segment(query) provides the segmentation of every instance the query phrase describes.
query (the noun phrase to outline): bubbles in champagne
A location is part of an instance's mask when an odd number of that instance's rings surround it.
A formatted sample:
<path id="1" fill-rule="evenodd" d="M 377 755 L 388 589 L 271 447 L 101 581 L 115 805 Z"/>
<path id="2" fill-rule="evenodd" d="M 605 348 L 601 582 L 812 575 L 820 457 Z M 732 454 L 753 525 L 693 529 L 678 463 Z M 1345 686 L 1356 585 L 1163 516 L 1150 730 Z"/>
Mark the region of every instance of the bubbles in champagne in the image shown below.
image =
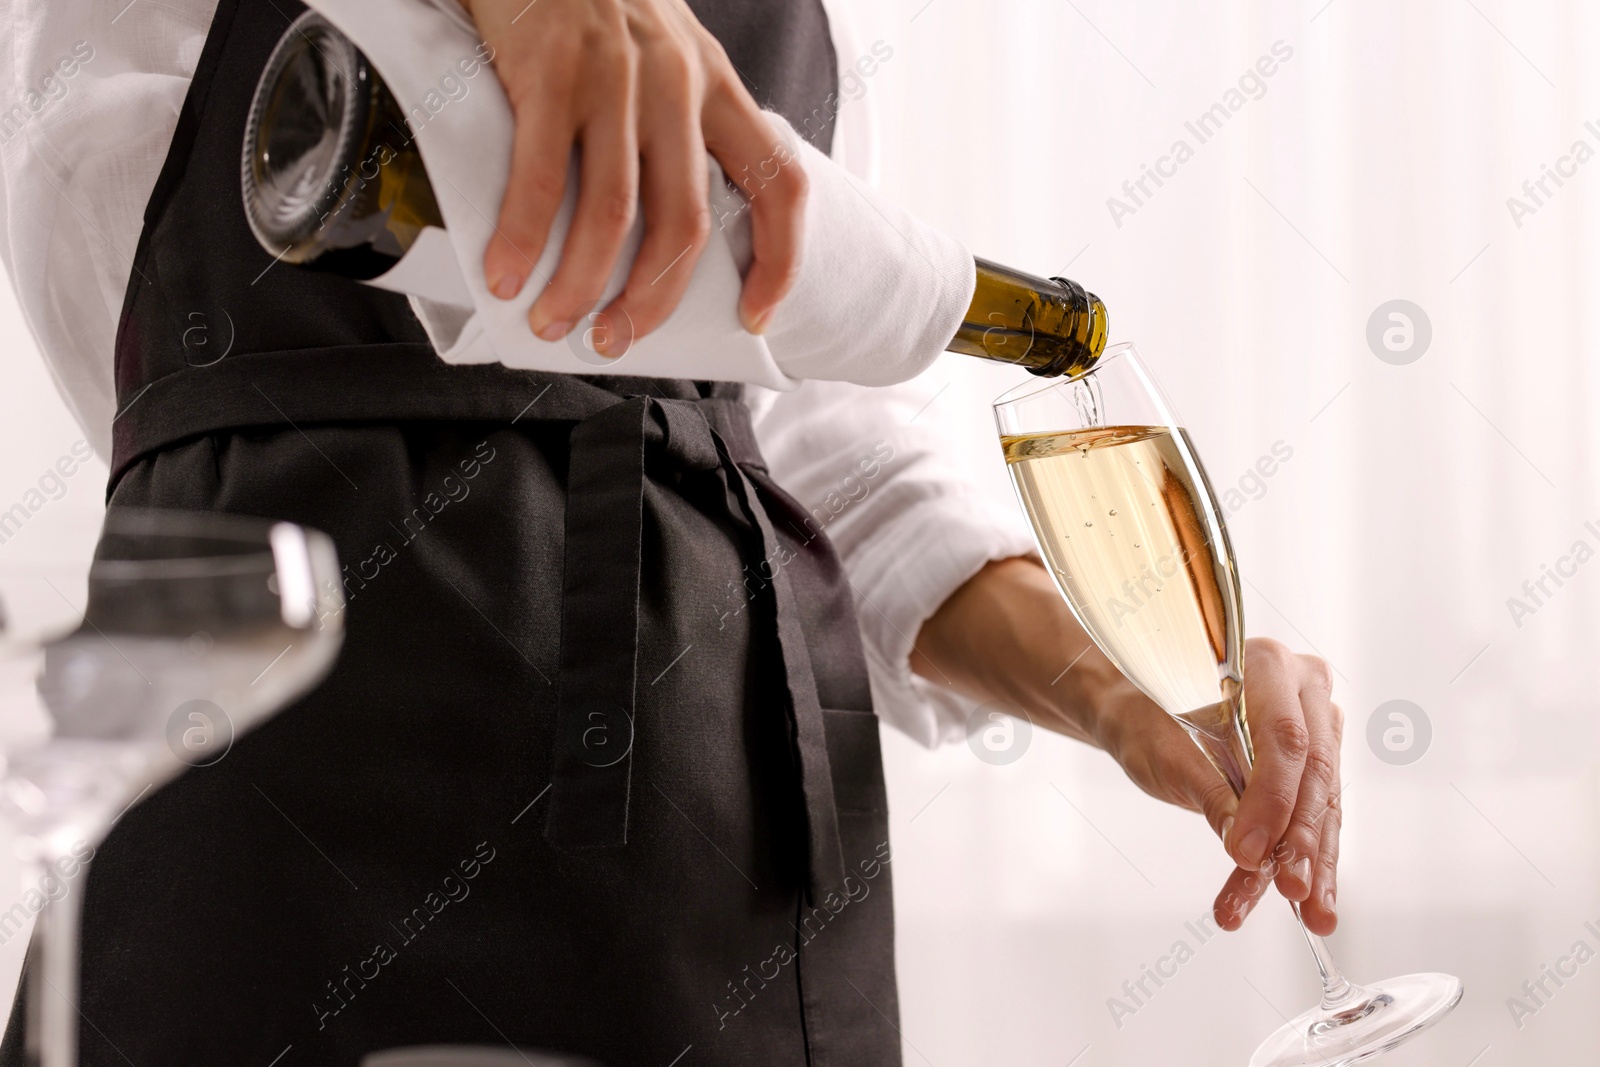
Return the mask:
<path id="1" fill-rule="evenodd" d="M 1239 676 L 1242 639 L 1235 583 L 1212 496 L 1182 434 L 1161 426 L 1115 426 L 1055 433 L 1003 437 L 1007 464 L 1058 584 L 1085 628 L 1130 680 L 1174 716 L 1211 715 L 1227 700 L 1226 685 Z M 1098 511 L 1107 518 L 1095 522 L 1083 518 Z M 1080 534 L 1067 540 L 1069 526 Z"/>

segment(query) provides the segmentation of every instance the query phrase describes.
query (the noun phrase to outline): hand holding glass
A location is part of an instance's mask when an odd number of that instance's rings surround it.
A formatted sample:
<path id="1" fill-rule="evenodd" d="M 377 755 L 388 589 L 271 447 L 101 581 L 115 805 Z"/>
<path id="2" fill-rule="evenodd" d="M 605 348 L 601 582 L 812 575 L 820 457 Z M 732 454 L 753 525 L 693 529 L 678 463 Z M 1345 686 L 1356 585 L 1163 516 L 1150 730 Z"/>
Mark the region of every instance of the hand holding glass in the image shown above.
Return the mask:
<path id="1" fill-rule="evenodd" d="M 1032 381 L 1000 397 L 995 412 L 1007 466 L 1053 578 L 1079 623 L 1122 673 L 1184 728 L 1238 795 L 1243 793 L 1253 759 L 1244 701 L 1242 605 L 1235 560 L 1217 501 L 1190 441 L 1131 345 L 1110 347 L 1089 373 L 1049 383 Z M 1323 940 L 1301 926 L 1324 984 L 1323 1003 L 1283 1025 L 1256 1052 L 1250 1067 L 1344 1067 L 1382 1054 L 1437 1021 L 1454 1007 L 1463 992 L 1459 980 L 1446 974 L 1415 974 L 1363 988 L 1344 979 Z"/>

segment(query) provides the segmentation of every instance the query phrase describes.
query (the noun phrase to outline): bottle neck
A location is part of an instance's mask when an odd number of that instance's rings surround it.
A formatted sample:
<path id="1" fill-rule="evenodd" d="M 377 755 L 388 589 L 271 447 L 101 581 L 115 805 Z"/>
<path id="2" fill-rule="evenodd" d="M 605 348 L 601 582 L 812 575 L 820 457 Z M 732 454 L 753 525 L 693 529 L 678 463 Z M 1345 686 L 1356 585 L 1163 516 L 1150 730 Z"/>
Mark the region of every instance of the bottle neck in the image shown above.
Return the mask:
<path id="1" fill-rule="evenodd" d="M 948 347 L 950 351 L 1023 366 L 1035 374 L 1047 377 L 1080 374 L 1092 367 L 1105 348 L 1109 315 L 1100 299 L 1066 278 L 1043 279 L 978 258 L 975 293 L 963 322 Z"/>

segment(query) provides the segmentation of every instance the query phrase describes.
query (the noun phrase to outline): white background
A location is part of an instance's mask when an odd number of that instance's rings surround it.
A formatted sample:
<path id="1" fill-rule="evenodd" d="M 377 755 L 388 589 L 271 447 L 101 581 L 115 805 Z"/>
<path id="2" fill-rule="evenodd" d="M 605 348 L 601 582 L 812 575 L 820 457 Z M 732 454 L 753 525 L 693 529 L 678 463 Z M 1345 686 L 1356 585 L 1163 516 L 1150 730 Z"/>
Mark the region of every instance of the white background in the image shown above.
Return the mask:
<path id="1" fill-rule="evenodd" d="M 866 90 L 882 121 L 883 185 L 987 257 L 1078 279 L 1108 302 L 1114 340 L 1136 340 L 1185 416 L 1219 493 L 1233 486 L 1280 440 L 1294 454 L 1229 521 L 1245 579 L 1247 629 L 1328 657 L 1347 718 L 1345 843 L 1336 952 L 1356 980 L 1436 968 L 1462 976 L 1468 993 L 1456 1017 L 1388 1062 L 1454 1066 L 1600 1061 L 1600 962 L 1591 962 L 1518 1030 L 1505 1001 L 1572 946 L 1600 916 L 1600 796 L 1595 727 L 1600 561 L 1587 564 L 1518 629 L 1505 602 L 1581 538 L 1600 550 L 1597 462 L 1596 237 L 1600 160 L 1591 161 L 1517 228 L 1504 202 L 1581 138 L 1600 151 L 1600 91 L 1586 47 L 1600 39 L 1592 4 L 1479 0 L 1189 4 L 1175 2 L 902 0 L 858 4 L 864 38 L 896 49 Z M 1285 906 L 1265 901 L 1241 933 L 1214 939 L 1119 1030 L 1105 1002 L 1186 934 L 1182 923 L 1205 912 L 1229 865 L 1199 819 L 1163 809 L 1126 784 L 1108 758 L 1044 737 L 1015 765 L 991 768 L 960 746 L 930 755 L 887 737 L 898 862 L 899 950 L 906 1063 L 943 1067 L 979 1062 L 1054 1065 L 1244 1064 L 1260 1037 L 1315 999 L 1312 965 Z M 986 407 L 1014 377 L 949 358 L 933 372 L 930 392 L 951 381 L 926 414 L 960 431 L 1002 506 L 1010 506 Z M 1408 767 L 1381 763 L 1365 741 L 1370 714 L 1391 698 L 1421 705 L 1435 732 L 1427 755 Z M 1368 316 L 1395 298 L 1419 304 L 1432 322 L 1432 345 L 1409 366 L 1381 363 L 1365 342 Z M 1294 54 L 1205 145 L 1185 129 L 1280 39 Z M 1183 136 L 1195 155 L 1118 228 L 1105 203 Z"/>
<path id="2" fill-rule="evenodd" d="M 1113 311 L 1113 340 L 1137 340 L 1186 418 L 1219 492 L 1234 486 L 1280 440 L 1293 454 L 1229 520 L 1245 579 L 1247 627 L 1330 659 L 1348 720 L 1342 925 L 1332 944 L 1355 979 L 1438 968 L 1464 977 L 1468 998 L 1447 1025 L 1387 1060 L 1395 1066 L 1596 1062 L 1600 962 L 1590 962 L 1519 1030 L 1505 1004 L 1522 986 L 1600 923 L 1600 790 L 1594 726 L 1600 563 L 1586 564 L 1518 627 L 1505 603 L 1581 538 L 1600 550 L 1600 495 L 1595 492 L 1600 382 L 1592 317 L 1600 160 L 1586 164 L 1518 227 L 1505 202 L 1581 138 L 1600 151 L 1600 90 L 1587 49 L 1600 38 L 1600 11 L 1579 3 L 1448 0 L 1195 4 L 1097 0 L 859 0 L 863 44 L 882 39 L 894 53 L 865 83 L 880 120 L 884 187 L 981 254 L 1042 273 L 1067 273 L 1099 293 Z M 1016 764 L 992 768 L 958 745 L 931 754 L 886 734 L 895 845 L 903 1031 L 907 1064 L 1240 1065 L 1268 1030 L 1315 999 L 1312 967 L 1284 906 L 1266 901 L 1241 933 L 1212 939 L 1135 1015 L 1114 1025 L 1106 1000 L 1188 934 L 1183 923 L 1206 913 L 1228 863 L 1198 818 L 1161 808 L 1124 782 L 1106 757 L 1039 734 Z M 7 290 L 0 297 L 0 508 L 13 504 L 81 436 L 55 395 Z M 927 377 L 928 411 L 966 451 L 999 507 L 1011 507 L 986 407 L 1016 376 L 948 357 Z M 105 471 L 84 470 L 0 552 L 0 568 L 45 567 L 67 580 L 91 549 Z M 1365 739 L 1371 712 L 1390 699 L 1415 701 L 1433 724 L 1427 755 L 1407 767 L 1380 762 Z M 1420 305 L 1432 324 L 1431 346 L 1408 366 L 1380 362 L 1365 340 L 1373 309 L 1397 297 Z M 1205 145 L 1185 129 L 1281 39 L 1294 53 Z M 1182 137 L 1195 156 L 1118 227 L 1105 202 Z M 0 944 L 0 968 L 14 976 L 22 938 Z"/>

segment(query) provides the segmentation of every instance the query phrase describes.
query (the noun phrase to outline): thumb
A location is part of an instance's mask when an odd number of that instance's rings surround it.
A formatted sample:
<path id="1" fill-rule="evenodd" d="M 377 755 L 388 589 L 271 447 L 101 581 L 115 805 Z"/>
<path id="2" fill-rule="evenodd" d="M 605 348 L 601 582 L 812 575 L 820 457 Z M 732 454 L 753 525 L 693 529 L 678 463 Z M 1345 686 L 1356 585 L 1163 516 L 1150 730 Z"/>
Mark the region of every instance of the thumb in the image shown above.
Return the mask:
<path id="1" fill-rule="evenodd" d="M 1194 783 L 1195 798 L 1204 817 L 1215 833 L 1226 843 L 1232 828 L 1233 819 L 1238 805 L 1238 799 L 1229 785 L 1202 755 L 1200 760 L 1204 765 L 1204 778 Z"/>
<path id="2" fill-rule="evenodd" d="M 1181 755 L 1174 752 L 1170 758 L 1170 773 L 1175 780 L 1174 784 L 1186 794 L 1184 806 L 1200 811 L 1213 831 L 1226 845 L 1238 804 L 1238 798 L 1231 787 L 1201 749 L 1195 738 L 1186 730 L 1182 730 Z"/>
<path id="3" fill-rule="evenodd" d="M 1182 795 L 1181 805 L 1200 812 L 1214 832 L 1226 842 L 1238 804 L 1238 797 L 1187 730 L 1173 732 L 1164 763 L 1173 789 Z"/>

